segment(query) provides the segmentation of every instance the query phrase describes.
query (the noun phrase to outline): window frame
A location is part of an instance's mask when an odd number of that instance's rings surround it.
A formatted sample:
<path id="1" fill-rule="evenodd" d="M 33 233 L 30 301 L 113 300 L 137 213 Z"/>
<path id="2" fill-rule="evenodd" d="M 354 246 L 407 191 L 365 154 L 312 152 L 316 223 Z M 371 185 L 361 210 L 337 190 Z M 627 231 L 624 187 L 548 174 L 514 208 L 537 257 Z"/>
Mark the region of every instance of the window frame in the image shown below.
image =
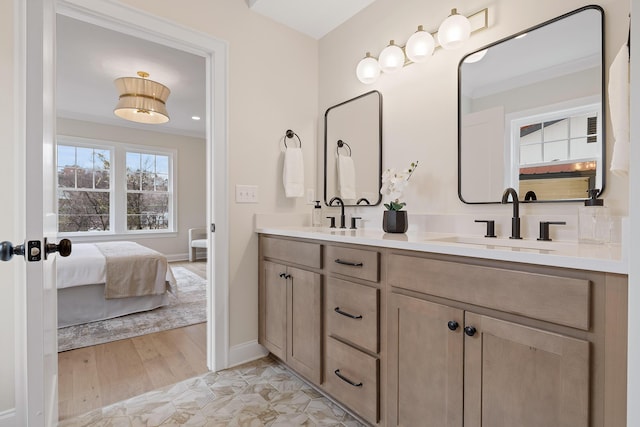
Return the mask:
<path id="1" fill-rule="evenodd" d="M 72 237 L 78 241 L 101 240 L 116 240 L 124 236 L 140 238 L 151 237 L 171 237 L 177 235 L 178 213 L 177 205 L 178 197 L 178 186 L 177 171 L 178 153 L 177 149 L 159 146 L 125 143 L 116 141 L 82 138 L 64 135 L 56 135 L 56 210 L 58 206 L 58 177 L 57 173 L 58 145 L 92 148 L 97 148 L 110 151 L 111 158 L 110 179 L 110 195 L 109 214 L 110 230 L 102 231 L 56 232 L 59 237 Z M 169 179 L 168 189 L 169 199 L 169 220 L 167 229 L 127 230 L 127 193 L 126 170 L 126 152 L 131 152 L 167 156 L 169 161 L 168 169 Z"/>

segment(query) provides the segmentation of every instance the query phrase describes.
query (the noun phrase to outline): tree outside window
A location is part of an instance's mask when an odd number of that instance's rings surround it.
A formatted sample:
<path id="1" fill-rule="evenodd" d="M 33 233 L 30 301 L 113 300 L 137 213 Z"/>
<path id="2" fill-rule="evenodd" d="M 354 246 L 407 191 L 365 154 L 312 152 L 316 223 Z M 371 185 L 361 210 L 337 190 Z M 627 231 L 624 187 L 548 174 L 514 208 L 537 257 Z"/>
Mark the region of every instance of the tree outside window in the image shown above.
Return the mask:
<path id="1" fill-rule="evenodd" d="M 110 230 L 111 190 L 111 151 L 107 149 L 62 145 L 58 145 L 57 169 L 58 185 L 58 232 L 69 232 L 106 231 Z"/>
<path id="2" fill-rule="evenodd" d="M 166 155 L 138 152 L 127 151 L 126 156 L 127 218 L 127 230 L 167 230 L 170 225 L 171 188 L 170 177 L 170 157 Z"/>

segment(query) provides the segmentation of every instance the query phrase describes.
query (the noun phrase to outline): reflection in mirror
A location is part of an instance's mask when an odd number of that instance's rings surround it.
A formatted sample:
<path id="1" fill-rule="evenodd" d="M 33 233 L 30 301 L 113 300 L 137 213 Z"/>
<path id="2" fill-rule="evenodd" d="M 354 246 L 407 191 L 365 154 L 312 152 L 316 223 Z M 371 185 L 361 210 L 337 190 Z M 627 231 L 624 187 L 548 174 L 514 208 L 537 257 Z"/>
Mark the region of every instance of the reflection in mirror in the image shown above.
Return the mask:
<path id="1" fill-rule="evenodd" d="M 381 200 L 380 190 L 382 167 L 382 97 L 379 91 L 372 91 L 331 107 L 325 113 L 324 179 L 324 199 L 326 204 L 334 197 L 340 197 L 346 206 L 352 205 L 371 206 L 379 204 Z"/>
<path id="2" fill-rule="evenodd" d="M 604 189 L 604 132 L 602 124 L 603 114 L 603 10 L 598 6 L 587 6 L 490 45 L 463 58 L 459 67 L 459 198 L 466 203 L 498 203 L 505 188 L 514 187 L 523 201 L 528 193 L 527 201 L 558 201 L 581 200 L 588 198 L 587 189 Z"/>

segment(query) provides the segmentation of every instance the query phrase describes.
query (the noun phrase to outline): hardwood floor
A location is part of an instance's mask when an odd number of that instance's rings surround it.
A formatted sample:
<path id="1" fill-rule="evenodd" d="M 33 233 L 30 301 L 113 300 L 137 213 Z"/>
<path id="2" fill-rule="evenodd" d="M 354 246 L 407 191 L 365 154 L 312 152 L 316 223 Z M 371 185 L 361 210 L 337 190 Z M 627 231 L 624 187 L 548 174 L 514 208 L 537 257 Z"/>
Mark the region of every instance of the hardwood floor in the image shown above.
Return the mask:
<path id="1" fill-rule="evenodd" d="M 206 322 L 190 326 L 59 353 L 58 357 L 59 383 L 59 419 L 63 420 L 168 385 L 199 375 L 208 371 L 206 364 Z M 169 265 L 185 267 L 203 277 L 206 275 L 206 262 L 176 262 Z"/>

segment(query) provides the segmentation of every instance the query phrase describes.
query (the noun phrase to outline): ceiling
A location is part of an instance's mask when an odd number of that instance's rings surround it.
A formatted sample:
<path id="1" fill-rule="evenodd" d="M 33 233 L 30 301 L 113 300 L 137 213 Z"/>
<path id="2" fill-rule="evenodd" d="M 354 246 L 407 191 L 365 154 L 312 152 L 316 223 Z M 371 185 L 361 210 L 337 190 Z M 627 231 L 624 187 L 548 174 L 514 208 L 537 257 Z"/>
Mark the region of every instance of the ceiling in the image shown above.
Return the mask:
<path id="1" fill-rule="evenodd" d="M 57 115 L 61 117 L 126 127 L 150 130 L 204 138 L 206 105 L 205 86 L 206 58 L 64 16 L 57 15 L 57 80 L 56 91 Z M 245 0 L 251 10 L 308 35 L 318 39 L 376 0 Z M 160 125 L 138 124 L 117 118 L 113 113 L 119 95 L 113 83 L 117 77 L 136 76 L 137 71 L 145 71 L 150 74 L 149 78 L 165 85 L 172 91 L 166 103 L 171 121 Z M 202 117 L 199 121 L 192 120 L 192 116 Z"/>

